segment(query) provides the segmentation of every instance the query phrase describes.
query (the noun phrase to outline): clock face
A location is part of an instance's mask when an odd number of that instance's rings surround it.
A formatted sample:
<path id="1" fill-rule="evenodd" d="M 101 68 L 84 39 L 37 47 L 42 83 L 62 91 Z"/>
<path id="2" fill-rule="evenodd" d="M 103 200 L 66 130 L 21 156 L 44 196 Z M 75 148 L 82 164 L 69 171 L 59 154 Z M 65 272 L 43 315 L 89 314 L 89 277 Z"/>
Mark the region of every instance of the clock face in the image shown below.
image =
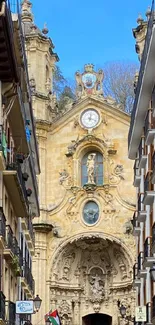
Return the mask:
<path id="1" fill-rule="evenodd" d="M 93 109 L 88 109 L 82 113 L 81 117 L 81 121 L 82 125 L 86 128 L 93 128 L 97 126 L 99 122 L 100 118 L 100 117 L 97 111 Z"/>

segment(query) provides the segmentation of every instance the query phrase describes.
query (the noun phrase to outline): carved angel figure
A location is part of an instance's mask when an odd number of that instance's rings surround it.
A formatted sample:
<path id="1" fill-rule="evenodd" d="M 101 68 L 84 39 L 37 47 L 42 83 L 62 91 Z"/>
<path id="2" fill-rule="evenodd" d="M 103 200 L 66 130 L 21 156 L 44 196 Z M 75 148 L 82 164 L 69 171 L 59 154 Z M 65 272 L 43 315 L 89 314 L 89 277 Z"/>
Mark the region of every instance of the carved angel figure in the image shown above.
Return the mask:
<path id="1" fill-rule="evenodd" d="M 59 173 L 60 175 L 59 181 L 61 185 L 69 175 L 65 169 L 63 171 Z"/>

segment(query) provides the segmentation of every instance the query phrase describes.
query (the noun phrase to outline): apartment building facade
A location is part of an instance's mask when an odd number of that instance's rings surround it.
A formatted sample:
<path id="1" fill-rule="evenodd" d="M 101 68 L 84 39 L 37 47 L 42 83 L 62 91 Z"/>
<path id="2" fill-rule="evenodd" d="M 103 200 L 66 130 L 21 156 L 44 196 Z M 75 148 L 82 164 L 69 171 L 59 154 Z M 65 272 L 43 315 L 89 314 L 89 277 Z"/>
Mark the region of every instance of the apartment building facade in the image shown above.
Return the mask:
<path id="1" fill-rule="evenodd" d="M 32 258 L 34 254 L 34 232 L 32 224 L 32 220 L 35 216 L 39 217 L 39 212 L 38 189 L 36 175 L 40 173 L 39 158 L 35 130 L 35 125 L 32 108 L 31 95 L 28 76 L 23 34 L 18 1 L 11 3 L 11 1 L 0 1 L 0 324 L 19 324 L 23 322 L 23 318 L 15 314 L 15 302 L 18 300 L 28 300 L 34 298 L 34 280 L 32 274 Z"/>
<path id="2" fill-rule="evenodd" d="M 136 50 L 140 57 L 141 62 L 138 80 L 135 91 L 135 99 L 132 114 L 128 140 L 129 158 L 135 160 L 134 169 L 134 185 L 137 190 L 137 199 L 136 210 L 133 217 L 133 224 L 134 228 L 133 232 L 136 238 L 136 254 L 137 256 L 134 267 L 134 279 L 133 284 L 136 289 L 137 297 L 136 306 L 146 306 L 146 323 L 151 324 L 155 322 L 155 288 L 154 284 L 155 246 L 155 204 L 154 200 L 155 196 L 155 116 L 155 70 L 154 66 L 155 48 L 155 36 L 154 13 L 154 0 L 152 4 L 152 9 L 147 11 L 148 22 L 146 23 L 140 16 L 138 20 L 138 26 L 134 31 L 134 35 L 137 41 L 136 46 Z"/>

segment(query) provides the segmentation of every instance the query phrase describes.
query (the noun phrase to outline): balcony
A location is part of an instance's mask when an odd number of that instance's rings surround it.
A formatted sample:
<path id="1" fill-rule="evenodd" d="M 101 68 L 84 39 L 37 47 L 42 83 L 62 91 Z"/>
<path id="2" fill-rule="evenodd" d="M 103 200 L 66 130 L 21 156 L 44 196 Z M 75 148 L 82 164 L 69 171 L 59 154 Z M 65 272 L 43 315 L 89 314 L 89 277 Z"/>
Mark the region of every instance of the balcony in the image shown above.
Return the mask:
<path id="1" fill-rule="evenodd" d="M 140 288 L 141 284 L 141 280 L 142 279 L 138 278 L 138 263 L 135 263 L 133 267 L 133 287 L 137 287 Z"/>
<path id="2" fill-rule="evenodd" d="M 139 169 L 141 169 L 145 168 L 147 161 L 147 155 L 145 155 L 144 144 L 144 140 L 142 137 L 141 139 L 138 151 L 139 153 Z"/>
<path id="3" fill-rule="evenodd" d="M 131 118 L 130 128 L 128 138 L 129 159 L 135 159 L 137 152 L 140 140 L 143 130 L 144 122 L 148 107 L 149 107 L 149 103 L 152 94 L 152 90 L 154 86 L 154 82 L 155 68 L 154 64 L 155 50 L 155 36 L 154 15 L 154 0 L 152 6 L 150 17 L 148 24 L 146 37 L 145 38 L 145 43 L 141 63 L 136 92 L 135 97 Z"/>
<path id="4" fill-rule="evenodd" d="M 147 237 L 144 244 L 144 264 L 143 262 L 144 267 L 152 267 L 152 266 L 155 262 L 155 257 L 153 256 L 152 249 L 152 237 Z"/>
<path id="5" fill-rule="evenodd" d="M 144 194 L 140 193 L 142 194 L 139 194 L 138 202 L 138 206 L 137 219 L 138 222 L 145 222 L 146 220 L 147 213 L 144 208 L 143 200 Z"/>
<path id="6" fill-rule="evenodd" d="M 145 144 L 147 145 L 151 145 L 154 139 L 155 135 L 155 118 L 152 117 L 152 113 L 151 110 L 148 110 L 145 120 L 144 132 L 145 136 Z"/>
<path id="7" fill-rule="evenodd" d="M 139 225 L 137 218 L 137 212 L 135 212 L 133 216 L 132 224 L 133 226 L 133 235 L 136 236 L 140 236 L 141 228 Z"/>
<path id="8" fill-rule="evenodd" d="M 152 156 L 152 170 L 153 168 L 152 173 L 152 184 L 155 184 L 155 150 Z"/>
<path id="9" fill-rule="evenodd" d="M 152 323 L 155 325 L 155 294 L 152 299 Z"/>
<path id="10" fill-rule="evenodd" d="M 8 225 L 6 225 L 6 247 L 4 251 L 4 256 L 6 260 L 11 261 L 13 258 L 14 253 L 13 246 L 14 239 L 13 232 L 10 226 Z"/>
<path id="11" fill-rule="evenodd" d="M 146 205 L 152 205 L 154 201 L 155 195 L 155 191 L 152 190 L 152 184 L 151 182 L 152 172 L 148 172 L 145 178 L 144 183 L 144 190 L 145 194 L 144 192 L 143 204 Z"/>
<path id="12" fill-rule="evenodd" d="M 33 298 L 34 292 L 34 280 L 30 269 L 28 264 L 26 260 L 24 258 L 23 263 L 23 272 L 21 280 L 21 283 L 24 288 L 25 292 L 27 292 L 27 295 L 30 297 L 28 298 Z"/>
<path id="13" fill-rule="evenodd" d="M 6 231 L 6 220 L 3 212 L 3 208 L 1 206 L 0 211 L 0 249 L 4 248 L 5 247 Z"/>
<path id="14" fill-rule="evenodd" d="M 34 248 L 35 240 L 35 236 L 33 226 L 32 221 L 29 217 L 27 221 L 26 219 L 27 223 L 27 227 L 25 231 L 25 237 L 27 241 L 27 243 L 32 255 L 34 254 Z"/>
<path id="15" fill-rule="evenodd" d="M 141 278 L 146 278 L 147 274 L 147 270 L 143 267 L 144 257 L 144 252 L 140 252 L 138 256 L 138 277 Z"/>
<path id="16" fill-rule="evenodd" d="M 10 226 L 8 224 L 6 227 L 6 245 L 3 254 L 4 254 L 4 258 L 12 265 L 12 269 L 17 277 L 18 276 L 19 276 L 21 272 L 20 259 L 20 251 L 19 249 L 17 240 L 13 234 L 13 232 Z"/>
<path id="17" fill-rule="evenodd" d="M 24 217 L 29 214 L 28 213 L 28 207 L 29 205 L 26 190 L 25 183 L 23 179 L 21 167 L 19 162 L 17 160 L 17 162 L 10 164 L 7 165 L 7 170 L 3 171 L 3 174 L 5 185 L 9 194 L 11 200 L 14 207 L 15 212 L 18 218 L 19 217 Z"/>
<path id="18" fill-rule="evenodd" d="M 152 303 L 150 302 L 146 304 L 146 325 L 152 325 Z"/>
<path id="19" fill-rule="evenodd" d="M 141 176 L 139 168 L 138 164 L 139 166 L 139 162 L 136 158 L 134 166 L 134 182 L 133 183 L 134 187 L 139 187 L 140 185 L 141 180 Z"/>
<path id="20" fill-rule="evenodd" d="M 6 315 L 7 324 L 10 325 L 15 325 L 16 321 L 16 309 L 15 305 L 16 307 L 15 303 L 14 303 L 10 301 L 5 301 Z"/>
<path id="21" fill-rule="evenodd" d="M 6 324 L 5 321 L 5 297 L 2 291 L 0 291 L 0 325 L 5 325 Z"/>
<path id="22" fill-rule="evenodd" d="M 3 133 L 3 129 L 1 125 L 0 127 L 0 171 L 3 171 L 5 168 L 6 151 L 6 137 L 4 131 Z"/>
<path id="23" fill-rule="evenodd" d="M 155 222 L 152 227 L 152 252 L 154 255 L 155 251 Z"/>

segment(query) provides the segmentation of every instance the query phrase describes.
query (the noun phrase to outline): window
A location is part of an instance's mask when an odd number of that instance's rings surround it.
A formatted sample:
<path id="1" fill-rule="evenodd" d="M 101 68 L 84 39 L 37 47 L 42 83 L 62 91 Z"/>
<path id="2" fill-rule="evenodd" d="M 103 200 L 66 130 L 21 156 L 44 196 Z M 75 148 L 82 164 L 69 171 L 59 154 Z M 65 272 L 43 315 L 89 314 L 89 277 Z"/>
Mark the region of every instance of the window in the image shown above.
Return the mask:
<path id="1" fill-rule="evenodd" d="M 98 221 L 99 217 L 99 208 L 97 203 L 93 201 L 88 201 L 85 205 L 83 211 L 83 218 L 84 222 L 88 224 L 88 225 L 92 225 L 96 223 Z"/>
<path id="2" fill-rule="evenodd" d="M 82 159 L 81 166 L 82 176 L 81 174 L 82 186 L 88 183 L 87 165 L 88 156 L 92 153 L 93 154 L 95 154 L 95 160 L 94 177 L 94 181 L 96 185 L 103 185 L 103 156 L 100 152 L 96 152 L 92 151 L 94 152 L 87 152 Z"/>

